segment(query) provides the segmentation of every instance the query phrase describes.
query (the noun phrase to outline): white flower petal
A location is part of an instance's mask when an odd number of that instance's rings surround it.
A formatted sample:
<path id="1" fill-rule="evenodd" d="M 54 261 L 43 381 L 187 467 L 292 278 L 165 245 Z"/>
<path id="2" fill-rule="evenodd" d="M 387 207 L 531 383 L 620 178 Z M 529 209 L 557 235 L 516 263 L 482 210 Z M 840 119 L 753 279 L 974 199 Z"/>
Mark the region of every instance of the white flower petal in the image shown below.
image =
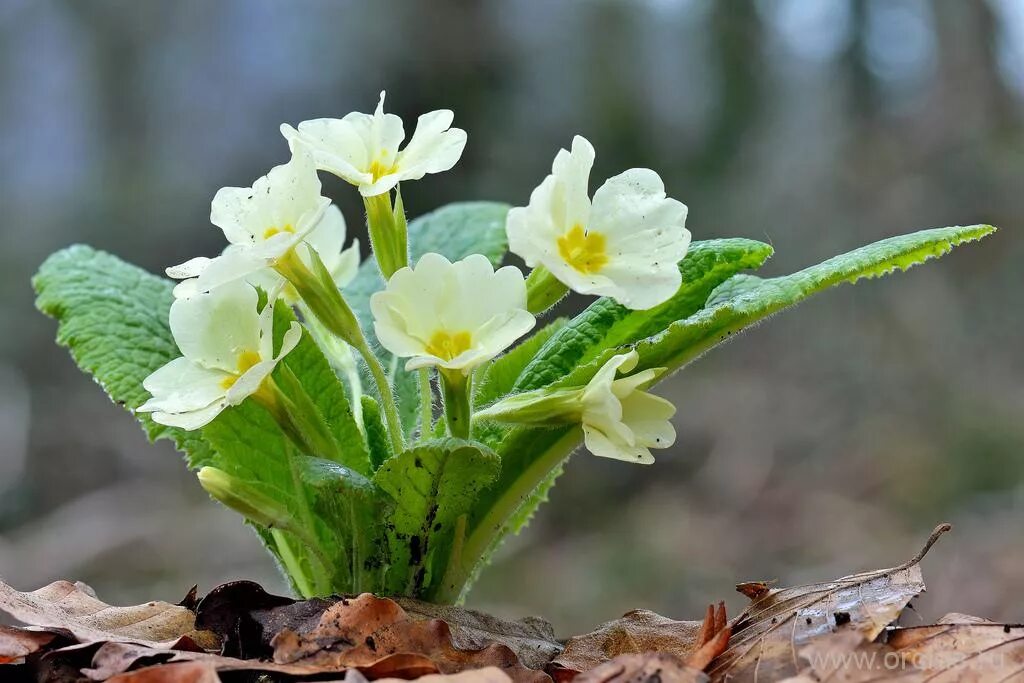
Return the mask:
<path id="1" fill-rule="evenodd" d="M 231 283 L 236 283 L 256 273 L 266 269 L 269 264 L 267 259 L 261 257 L 251 249 L 234 249 L 228 248 L 223 254 L 210 260 L 206 267 L 198 277 L 182 282 L 174 289 L 175 298 L 187 298 L 210 292 Z"/>
<path id="2" fill-rule="evenodd" d="M 384 291 L 371 295 L 370 305 L 377 337 L 382 346 L 397 356 L 410 358 L 405 367 L 411 369 L 429 366 L 459 369 L 466 373 L 504 350 L 535 324 L 535 318 L 525 308 L 526 299 L 525 282 L 521 272 L 511 266 L 495 272 L 485 256 L 473 255 L 454 264 L 439 254 L 427 253 L 414 266 L 400 269 L 390 278 Z"/>
<path id="3" fill-rule="evenodd" d="M 299 233 L 304 229 L 312 229 L 326 205 L 320 195 L 321 187 L 312 153 L 302 145 L 297 145 L 288 163 L 274 167 L 267 175 L 256 180 L 251 188 L 222 188 L 214 198 L 211 207 L 211 222 L 222 229 L 229 242 L 234 244 L 251 245 L 267 239 L 267 232 L 291 230 Z"/>
<path id="4" fill-rule="evenodd" d="M 293 350 L 297 345 L 301 338 L 303 328 L 299 323 L 293 321 L 288 330 L 283 337 L 280 351 L 273 359 L 279 361 Z"/>
<path id="5" fill-rule="evenodd" d="M 326 265 L 331 257 L 339 254 L 344 245 L 347 229 L 346 222 L 342 213 L 336 205 L 331 204 L 326 209 L 314 229 L 306 236 L 305 241 L 316 250 Z"/>
<path id="6" fill-rule="evenodd" d="M 196 410 L 178 413 L 162 412 L 163 411 L 154 412 L 151 416 L 154 421 L 160 424 L 179 428 L 189 431 L 201 428 L 214 420 L 227 406 L 226 400 L 222 399 Z"/>
<path id="7" fill-rule="evenodd" d="M 396 160 L 399 146 L 405 137 L 404 128 L 401 118 L 393 114 L 385 114 L 383 110 L 385 94 L 382 90 L 374 114 L 351 113 L 341 119 L 355 128 L 357 133 L 364 143 L 368 152 L 368 163 L 378 162 L 384 166 L 391 166 Z"/>
<path id="8" fill-rule="evenodd" d="M 667 448 L 674 444 L 676 437 L 676 432 L 670 421 L 677 409 L 669 400 L 641 391 L 637 391 L 622 399 L 623 422 L 629 426 L 639 445 L 654 448 Z"/>
<path id="9" fill-rule="evenodd" d="M 224 397 L 226 391 L 224 382 L 232 377 L 230 373 L 203 367 L 181 356 L 169 362 L 148 376 L 143 382 L 144 387 L 153 397 L 138 408 L 138 412 L 151 412 L 155 411 L 180 412 L 203 408 Z"/>
<path id="10" fill-rule="evenodd" d="M 359 240 L 355 239 L 350 246 L 335 257 L 332 264 L 328 268 L 331 273 L 332 277 L 339 288 L 347 287 L 354 280 L 357 275 L 361 261 L 360 246 Z"/>
<path id="11" fill-rule="evenodd" d="M 552 172 L 557 182 L 552 197 L 553 202 L 551 208 L 554 222 L 567 230 L 577 224 L 586 227 L 590 221 L 591 211 L 591 204 L 589 196 L 589 177 L 595 158 L 595 151 L 590 142 L 581 136 L 576 135 L 573 140 L 571 153 L 561 150 L 553 163 Z"/>
<path id="12" fill-rule="evenodd" d="M 593 454 L 600 457 L 610 458 L 638 464 L 652 464 L 654 459 L 649 450 L 641 446 L 633 446 L 610 438 L 599 430 L 584 424 L 583 428 L 584 434 L 585 447 Z"/>
<path id="13" fill-rule="evenodd" d="M 396 161 L 402 180 L 416 180 L 428 173 L 436 173 L 450 170 L 459 160 L 464 150 L 467 139 L 466 131 L 458 128 L 450 128 L 454 118 L 452 110 L 438 110 L 421 115 L 418 120 L 416 130 L 406 147 L 399 153 Z"/>
<path id="14" fill-rule="evenodd" d="M 283 123 L 280 130 L 289 143 L 290 148 L 294 150 L 299 146 L 304 146 L 312 151 L 317 168 L 331 173 L 354 185 L 358 185 L 372 181 L 372 175 L 363 169 L 369 168 L 371 162 L 365 140 L 360 135 L 358 129 L 349 122 L 337 119 L 322 118 L 300 122 L 297 130 Z"/>
<path id="15" fill-rule="evenodd" d="M 201 274 L 208 266 L 212 259 L 205 257 L 195 257 L 179 265 L 169 267 L 164 271 L 168 277 L 175 279 L 183 279 L 195 277 Z"/>
<path id="16" fill-rule="evenodd" d="M 256 308 L 258 297 L 256 290 L 244 281 L 236 280 L 209 292 L 182 299 L 176 299 L 170 309 L 170 327 L 175 340 L 183 355 L 190 360 L 205 367 L 219 369 L 233 373 L 238 371 L 238 355 L 247 351 L 257 353 L 259 348 L 259 315 Z"/>
<path id="17" fill-rule="evenodd" d="M 263 382 L 273 371 L 277 364 L 277 360 L 264 360 L 254 365 L 243 373 L 231 386 L 227 391 L 226 398 L 229 405 L 238 405 L 258 390 Z"/>

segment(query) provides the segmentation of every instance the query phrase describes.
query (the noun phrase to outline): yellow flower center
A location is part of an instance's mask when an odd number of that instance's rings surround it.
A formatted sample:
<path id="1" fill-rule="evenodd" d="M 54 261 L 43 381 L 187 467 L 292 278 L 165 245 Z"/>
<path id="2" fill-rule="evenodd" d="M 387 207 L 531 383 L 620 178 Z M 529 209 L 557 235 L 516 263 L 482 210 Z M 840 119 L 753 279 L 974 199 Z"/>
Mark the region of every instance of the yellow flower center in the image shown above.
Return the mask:
<path id="1" fill-rule="evenodd" d="M 430 339 L 426 346 L 426 350 L 429 354 L 445 360 L 451 360 L 471 347 L 472 339 L 471 334 L 467 331 L 457 332 L 453 334 L 442 330 L 434 333 Z"/>
<path id="2" fill-rule="evenodd" d="M 221 382 L 222 389 L 230 389 L 244 373 L 261 361 L 260 357 L 257 352 L 248 350 L 240 353 L 237 358 L 237 366 L 238 370 L 237 374 L 224 378 Z"/>
<path id="3" fill-rule="evenodd" d="M 385 166 L 380 160 L 375 160 L 369 167 L 368 171 L 372 176 L 373 183 L 385 176 L 393 173 L 398 170 L 397 164 L 393 164 L 389 166 Z"/>
<path id="4" fill-rule="evenodd" d="M 294 234 L 295 230 L 291 224 L 287 224 L 282 227 L 272 226 L 266 229 L 263 234 L 263 240 L 269 239 L 275 235 L 283 232 Z"/>
<path id="5" fill-rule="evenodd" d="M 559 253 L 568 264 L 578 271 L 584 274 L 591 274 L 600 271 L 609 261 L 606 251 L 606 239 L 601 233 L 593 232 L 586 232 L 581 225 L 576 224 L 567 232 L 557 239 Z"/>

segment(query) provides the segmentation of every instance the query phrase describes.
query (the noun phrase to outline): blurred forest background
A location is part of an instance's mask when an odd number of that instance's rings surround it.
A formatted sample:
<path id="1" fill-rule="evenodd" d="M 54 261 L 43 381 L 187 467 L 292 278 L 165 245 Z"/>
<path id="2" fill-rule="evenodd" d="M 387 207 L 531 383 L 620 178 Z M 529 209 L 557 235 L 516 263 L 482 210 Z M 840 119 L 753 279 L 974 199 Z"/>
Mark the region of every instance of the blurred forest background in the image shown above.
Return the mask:
<path id="1" fill-rule="evenodd" d="M 694 239 L 738 235 L 772 242 L 778 252 L 763 272 L 783 274 L 878 238 L 921 228 L 986 221 L 1004 228 L 995 237 L 909 273 L 828 293 L 750 332 L 686 370 L 660 390 L 678 403 L 678 443 L 648 469 L 578 454 L 532 527 L 505 547 L 469 602 L 508 616 L 542 613 L 565 635 L 642 606 L 679 618 L 695 618 L 707 602 L 726 597 L 735 611 L 745 600 L 732 592 L 736 581 L 778 578 L 786 585 L 896 564 L 911 556 L 939 520 L 957 525 L 924 565 L 933 597 L 918 608 L 935 617 L 950 609 L 1016 621 L 1024 618 L 1018 590 L 1024 575 L 1024 237 L 1024 0 L 632 0 L 347 1 L 293 0 L 0 0 L 0 321 L 0 576 L 25 590 L 57 578 L 84 579 L 111 601 L 178 600 L 195 581 L 206 591 L 220 581 L 245 577 L 285 590 L 270 561 L 236 515 L 210 502 L 168 444 L 148 445 L 131 417 L 111 404 L 52 341 L 56 325 L 34 310 L 29 278 L 47 254 L 72 242 L 86 242 L 156 271 L 194 255 L 216 253 L 223 239 L 208 221 L 210 199 L 221 185 L 245 186 L 288 155 L 278 124 L 372 109 L 382 87 L 411 132 L 416 114 L 447 106 L 470 135 L 466 154 L 455 170 L 402 188 L 413 216 L 455 199 L 495 199 L 522 204 L 575 132 L 587 135 L 599 152 L 592 187 L 627 167 L 658 169 L 672 195 L 688 204 Z M 358 235 L 362 208 L 352 188 L 324 179 Z"/>

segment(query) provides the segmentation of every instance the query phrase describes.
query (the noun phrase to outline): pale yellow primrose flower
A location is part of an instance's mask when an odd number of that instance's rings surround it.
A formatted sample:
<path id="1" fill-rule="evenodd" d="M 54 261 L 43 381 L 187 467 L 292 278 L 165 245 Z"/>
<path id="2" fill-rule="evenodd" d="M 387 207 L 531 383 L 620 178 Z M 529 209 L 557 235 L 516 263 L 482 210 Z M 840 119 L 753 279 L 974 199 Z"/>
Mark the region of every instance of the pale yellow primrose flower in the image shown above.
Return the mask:
<path id="1" fill-rule="evenodd" d="M 330 201 L 321 195 L 321 184 L 310 152 L 298 145 L 289 162 L 275 167 L 265 176 L 256 180 L 251 188 L 224 187 L 216 193 L 211 206 L 211 222 L 222 230 L 231 246 L 216 258 L 198 257 L 166 270 L 168 276 L 178 279 L 190 278 L 176 287 L 175 296 L 190 296 L 199 291 L 208 291 L 224 283 L 246 277 L 262 269 L 270 267 L 287 254 L 319 225 Z"/>
<path id="2" fill-rule="evenodd" d="M 677 437 L 670 421 L 676 410 L 671 402 L 640 389 L 663 373 L 664 368 L 653 368 L 616 380 L 616 373 L 628 373 L 639 363 L 637 351 L 613 356 L 604 364 L 585 387 L 562 389 L 540 389 L 513 395 L 477 413 L 475 418 L 517 424 L 554 426 L 562 424 L 581 423 L 586 447 L 594 455 L 649 465 L 655 461 L 649 449 L 670 447 Z"/>
<path id="3" fill-rule="evenodd" d="M 420 116 L 414 134 L 405 148 L 400 151 L 399 146 L 406 137 L 401 117 L 383 112 L 385 93 L 381 92 L 378 106 L 373 114 L 353 112 L 341 119 L 321 118 L 301 122 L 297 129 L 282 123 L 281 132 L 294 150 L 297 144 L 312 148 L 317 167 L 333 174 L 356 186 L 365 198 L 385 193 L 403 181 L 420 179 L 426 174 L 447 171 L 457 163 L 465 147 L 467 135 L 464 130 L 451 127 L 454 117 L 452 110 L 436 110 Z"/>
<path id="4" fill-rule="evenodd" d="M 670 420 L 677 410 L 669 400 L 644 392 L 638 388 L 650 382 L 660 374 L 660 369 L 649 369 L 628 377 L 615 379 L 616 372 L 627 373 L 637 366 L 638 358 L 637 351 L 613 356 L 584 388 L 580 398 L 582 413 L 581 417 L 586 447 L 594 455 L 643 464 L 654 463 L 650 448 L 667 448 L 675 442 L 676 434 Z"/>
<path id="5" fill-rule="evenodd" d="M 360 262 L 359 241 L 355 239 L 348 248 L 344 248 L 347 230 L 346 222 L 339 208 L 332 204 L 326 210 L 316 227 L 305 237 L 304 242 L 315 251 L 339 289 L 346 287 L 356 276 Z M 299 298 L 293 287 L 278 272 L 271 268 L 263 268 L 248 276 L 247 281 L 268 291 L 279 290 L 286 302 L 293 305 L 297 303 Z M 312 260 L 306 249 L 301 248 L 297 250 L 298 256 L 307 267 L 312 268 Z M 238 249 L 237 245 L 230 245 L 225 252 Z"/>
<path id="6" fill-rule="evenodd" d="M 543 266 L 568 288 L 583 294 L 610 297 L 628 308 L 642 310 L 656 306 L 674 295 L 682 282 L 677 264 L 687 253 L 691 236 L 685 225 L 687 206 L 667 197 L 660 175 L 649 169 L 633 168 L 609 179 L 594 193 L 592 202 L 588 195 L 589 176 L 595 157 L 593 146 L 581 136 L 575 136 L 571 152 L 561 149 L 553 162 L 552 173 L 532 192 L 528 206 L 514 208 L 508 213 L 507 230 L 510 250 L 523 258 L 529 267 Z"/>
<path id="7" fill-rule="evenodd" d="M 188 430 L 197 429 L 209 423 L 226 407 L 240 404 L 246 398 L 258 392 L 279 361 L 293 349 L 300 340 L 302 328 L 296 321 L 285 334 L 279 354 L 273 354 L 273 306 L 268 304 L 261 313 L 257 311 L 258 293 L 253 287 L 240 279 L 219 286 L 213 291 L 175 300 L 170 309 L 170 330 L 183 356 L 171 361 L 147 377 L 142 384 L 153 396 L 136 410 L 151 413 L 155 422 Z"/>
<path id="8" fill-rule="evenodd" d="M 405 367 L 410 370 L 431 366 L 446 370 L 458 370 L 467 376 L 476 367 L 501 353 L 535 325 L 535 317 L 526 310 L 526 291 L 524 277 L 518 268 L 509 265 L 495 271 L 485 255 L 475 254 L 455 263 L 436 253 L 426 253 L 415 266 L 399 269 L 389 280 L 385 289 L 372 295 L 370 301 L 376 335 L 382 346 L 398 357 L 409 358 Z"/>

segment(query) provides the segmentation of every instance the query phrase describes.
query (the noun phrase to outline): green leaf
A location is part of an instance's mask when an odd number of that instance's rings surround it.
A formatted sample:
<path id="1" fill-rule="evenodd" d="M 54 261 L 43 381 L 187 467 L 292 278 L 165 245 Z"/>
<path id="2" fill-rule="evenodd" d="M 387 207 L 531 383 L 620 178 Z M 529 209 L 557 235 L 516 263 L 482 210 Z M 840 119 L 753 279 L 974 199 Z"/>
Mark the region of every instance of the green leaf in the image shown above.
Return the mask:
<path id="1" fill-rule="evenodd" d="M 498 202 L 477 201 L 452 203 L 417 218 L 408 224 L 411 262 L 415 263 L 424 253 L 433 252 L 440 254 L 455 262 L 474 253 L 484 254 L 496 267 L 503 260 L 507 247 L 505 219 L 510 206 Z M 419 418 L 419 394 L 416 373 L 404 371 L 404 362 L 398 362 L 376 344 L 372 345 L 385 368 L 389 369 L 403 429 L 409 438 L 414 433 Z M 362 263 L 355 278 L 344 290 L 345 298 L 355 313 L 368 339 L 374 339 L 372 319 L 369 308 L 369 297 L 384 287 L 375 258 L 370 257 Z"/>
<path id="2" fill-rule="evenodd" d="M 554 335 L 564 328 L 569 318 L 562 317 L 554 320 L 512 349 L 491 362 L 475 381 L 474 396 L 474 404 L 479 407 L 486 406 L 509 393 L 523 369 L 536 355 L 539 349 Z"/>
<path id="3" fill-rule="evenodd" d="M 760 267 L 773 251 L 769 245 L 747 239 L 720 239 L 693 243 L 687 255 L 679 265 L 683 278 L 682 286 L 671 299 L 649 310 L 633 311 L 607 298 L 598 299 L 549 340 L 523 370 L 515 385 L 515 391 L 526 391 L 546 386 L 562 378 L 581 365 L 588 363 L 607 349 L 637 341 L 663 330 L 675 321 L 691 315 L 702 307 L 710 293 L 719 285 L 741 270 Z"/>
<path id="4" fill-rule="evenodd" d="M 363 420 L 369 451 L 371 468 L 375 472 L 382 463 L 392 456 L 391 445 L 379 404 L 373 397 L 364 394 L 361 398 L 363 413 Z"/>
<path id="5" fill-rule="evenodd" d="M 68 347 L 79 366 L 95 378 L 113 400 L 133 411 L 149 397 L 141 383 L 149 374 L 179 355 L 168 326 L 172 282 L 85 246 L 74 246 L 53 255 L 45 262 L 34 280 L 40 310 L 58 319 L 58 342 Z M 200 431 L 188 432 L 155 424 L 146 414 L 135 414 L 151 438 L 170 438 L 184 452 L 191 467 L 214 466 L 284 507 L 299 526 L 291 546 L 303 568 L 320 572 L 320 590 L 326 592 L 351 590 L 350 562 L 346 540 L 351 517 L 321 519 L 308 500 L 298 474 L 307 456 L 299 456 L 268 413 L 250 400 L 226 411 Z M 366 448 L 352 420 L 345 392 L 323 355 L 306 333 L 283 363 L 294 373 L 350 456 L 353 468 L 370 469 Z M 286 308 L 276 310 L 275 333 L 280 336 L 294 317 Z M 260 533 L 276 556 L 284 562 L 273 533 Z"/>
<path id="6" fill-rule="evenodd" d="M 339 557 L 348 561 L 347 574 L 351 579 L 346 590 L 352 593 L 380 590 L 386 569 L 385 520 L 390 514 L 390 504 L 370 480 L 349 469 L 327 460 L 305 457 L 298 460 L 299 478 L 315 516 L 319 538 L 326 538 L 332 531 L 341 541 L 340 552 L 328 556 L 328 560 Z M 330 531 L 319 526 L 340 521 Z M 344 585 L 335 581 L 334 586 Z"/>
<path id="7" fill-rule="evenodd" d="M 432 585 L 441 580 L 453 549 L 461 540 L 457 533 L 461 524 L 459 520 L 470 510 L 480 492 L 497 477 L 500 467 L 498 456 L 480 444 L 456 439 L 441 439 L 426 442 L 386 461 L 374 476 L 374 483 L 392 497 L 395 507 L 390 528 L 391 566 L 388 572 L 386 587 L 390 593 L 414 596 L 428 596 Z"/>
<path id="8" fill-rule="evenodd" d="M 372 471 L 366 443 L 353 415 L 346 388 L 308 331 L 304 331 L 298 344 L 282 361 L 301 382 L 301 388 L 313 404 L 339 446 L 343 456 L 340 464 L 368 477 Z M 278 300 L 275 306 L 274 336 L 276 350 L 280 347 L 283 337 L 296 317 L 292 309 L 284 301 Z M 274 375 L 282 373 L 279 368 Z"/>
<path id="9" fill-rule="evenodd" d="M 83 245 L 75 245 L 55 253 L 46 260 L 32 281 L 37 294 L 37 309 L 58 321 L 57 343 L 68 348 L 77 365 L 96 380 L 112 400 L 132 412 L 150 397 L 141 384 L 144 378 L 180 354 L 168 327 L 168 310 L 173 299 L 171 283 L 111 255 Z M 209 459 L 213 454 L 197 433 L 157 424 L 146 414 L 134 414 L 151 440 L 171 439 L 178 449 L 199 460 Z"/>
<path id="10" fill-rule="evenodd" d="M 678 368 L 733 334 L 772 314 L 832 285 L 883 275 L 947 253 L 953 246 L 982 238 L 995 230 L 988 225 L 925 231 L 881 241 L 788 276 L 763 280 L 743 273 L 723 283 L 707 299 L 709 304 L 686 319 L 670 324 L 666 331 L 622 347 L 606 349 L 590 363 L 567 374 L 556 386 L 583 385 L 610 356 L 634 345 L 641 357 L 639 370 L 650 367 Z M 578 429 L 534 429 L 519 427 L 504 432 L 494 445 L 503 463 L 498 481 L 482 493 L 471 511 L 464 551 L 466 562 L 441 598 L 455 599 L 466 590 L 503 537 L 522 528 L 540 504 L 580 439 Z"/>
<path id="11" fill-rule="evenodd" d="M 926 260 L 944 255 L 955 246 L 980 239 L 996 231 L 991 225 L 977 225 L 926 230 L 883 240 L 835 257 L 790 275 L 766 279 L 745 276 L 734 282 L 728 281 L 709 297 L 713 304 L 686 319 L 672 324 L 667 330 L 635 345 L 640 357 L 639 370 L 651 367 L 680 368 L 730 337 L 778 311 L 790 307 L 816 293 L 840 283 L 853 283 L 861 279 L 879 277 L 898 270 L 905 270 Z M 588 368 L 583 368 L 576 379 L 597 370 L 601 358 Z"/>
<path id="12" fill-rule="evenodd" d="M 517 533 L 527 524 L 538 507 L 547 500 L 548 492 L 561 472 L 564 463 L 581 442 L 581 430 L 577 427 L 537 428 L 515 427 L 505 434 L 496 448 L 501 465 L 498 478 L 478 495 L 468 515 L 465 541 L 452 560 L 452 567 L 431 596 L 433 600 L 454 602 L 463 597 L 491 556 L 509 534 Z"/>

